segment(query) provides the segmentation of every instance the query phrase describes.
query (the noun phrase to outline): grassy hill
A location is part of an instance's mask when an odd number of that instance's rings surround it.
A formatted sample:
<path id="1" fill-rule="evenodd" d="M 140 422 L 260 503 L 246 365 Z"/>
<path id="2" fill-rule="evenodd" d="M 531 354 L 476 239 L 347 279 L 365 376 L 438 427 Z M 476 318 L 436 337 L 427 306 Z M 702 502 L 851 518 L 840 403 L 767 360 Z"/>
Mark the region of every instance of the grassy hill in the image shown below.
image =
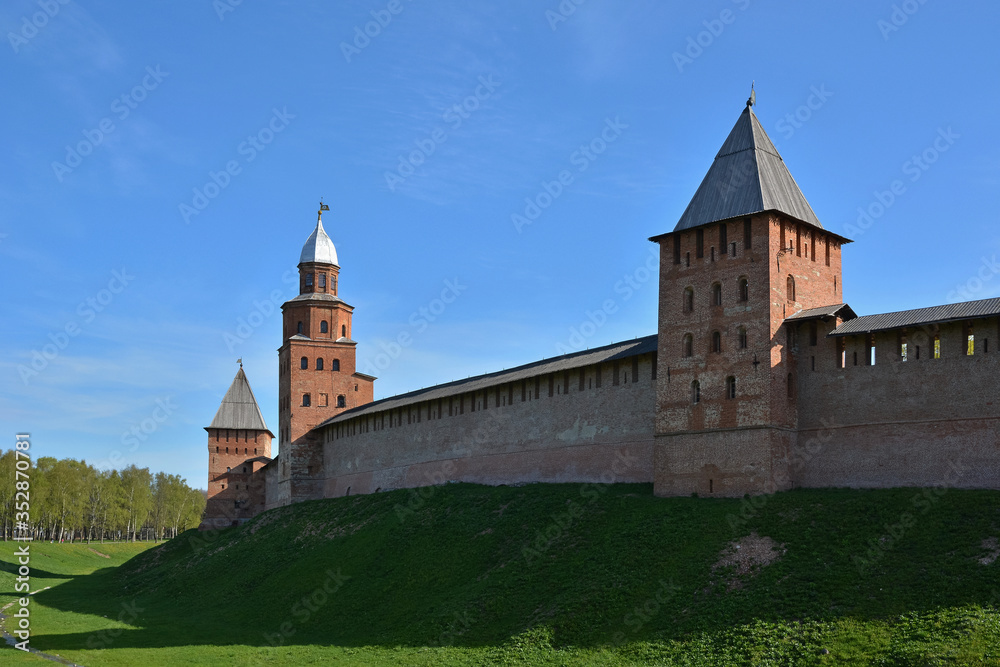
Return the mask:
<path id="1" fill-rule="evenodd" d="M 266 513 L 245 526 L 205 535 L 192 531 L 116 566 L 81 576 L 71 561 L 50 568 L 61 584 L 36 595 L 33 647 L 89 665 L 176 664 L 377 664 L 1000 665 L 1000 564 L 995 547 L 1000 531 L 1000 492 L 946 490 L 801 490 L 748 500 L 653 498 L 650 485 L 536 485 L 498 488 L 458 484 L 304 503 Z"/>

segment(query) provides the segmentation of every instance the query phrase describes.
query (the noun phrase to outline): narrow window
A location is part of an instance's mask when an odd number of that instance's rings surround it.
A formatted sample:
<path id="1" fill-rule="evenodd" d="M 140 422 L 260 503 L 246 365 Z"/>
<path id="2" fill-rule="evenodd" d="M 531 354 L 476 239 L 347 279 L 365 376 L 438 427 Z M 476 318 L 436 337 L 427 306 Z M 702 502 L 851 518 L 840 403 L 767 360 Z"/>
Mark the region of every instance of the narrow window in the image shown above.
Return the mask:
<path id="1" fill-rule="evenodd" d="M 638 356 L 634 356 L 632 360 L 632 372 L 633 380 L 632 378 L 633 383 L 638 382 L 639 366 L 639 360 Z"/>
<path id="2" fill-rule="evenodd" d="M 735 258 L 737 254 L 737 244 L 735 241 L 731 243 L 731 256 Z"/>
<path id="3" fill-rule="evenodd" d="M 595 367 L 595 385 L 597 389 L 601 388 L 602 380 L 601 365 L 598 363 Z"/>
<path id="4" fill-rule="evenodd" d="M 836 354 L 837 368 L 842 369 L 846 367 L 846 343 L 844 337 L 838 337 L 836 340 Z"/>
<path id="5" fill-rule="evenodd" d="M 815 356 L 811 356 L 811 370 L 814 371 L 816 370 L 815 365 Z"/>
<path id="6" fill-rule="evenodd" d="M 297 334 L 302 334 L 303 332 L 303 324 L 301 321 L 297 323 Z"/>
<path id="7" fill-rule="evenodd" d="M 900 357 L 901 361 L 906 362 L 908 359 L 908 344 L 904 336 L 903 342 L 900 345 Z"/>
<path id="8" fill-rule="evenodd" d="M 337 284 L 337 280 L 335 276 L 331 276 L 330 283 L 331 292 L 336 293 Z"/>
<path id="9" fill-rule="evenodd" d="M 332 361 L 332 365 L 331 370 L 334 371 L 339 371 L 340 369 L 340 363 L 339 359 L 335 359 Z"/>
<path id="10" fill-rule="evenodd" d="M 791 303 L 796 301 L 795 286 L 795 281 L 793 276 L 789 275 L 786 281 L 786 297 L 788 302 Z"/>
<path id="11" fill-rule="evenodd" d="M 346 325 L 342 325 L 341 337 L 345 338 L 347 337 L 346 330 Z"/>
<path id="12" fill-rule="evenodd" d="M 693 312 L 694 304 L 694 292 L 693 288 L 689 287 L 684 290 L 684 297 L 683 304 L 684 312 L 688 313 Z"/>
<path id="13" fill-rule="evenodd" d="M 920 358 L 920 346 L 914 346 L 914 358 L 917 360 L 921 359 Z"/>
<path id="14" fill-rule="evenodd" d="M 316 363 L 316 370 L 320 371 L 324 370 L 324 359 L 322 358 L 317 358 Z"/>
<path id="15" fill-rule="evenodd" d="M 794 395 L 794 390 L 793 377 L 790 372 L 787 376 L 787 396 L 790 400 Z"/>
<path id="16" fill-rule="evenodd" d="M 685 254 L 685 261 L 686 267 L 690 267 L 690 252 L 686 253 Z"/>
<path id="17" fill-rule="evenodd" d="M 308 358 L 306 357 L 301 357 L 300 362 L 300 368 L 304 370 L 309 368 L 308 367 Z"/>
<path id="18" fill-rule="evenodd" d="M 586 375 L 585 368 L 581 368 L 579 374 L 579 391 L 585 391 L 585 377 Z"/>
<path id="19" fill-rule="evenodd" d="M 700 385 L 698 381 L 694 380 L 691 385 L 692 397 L 692 404 L 698 404 L 700 401 Z"/>
<path id="20" fill-rule="evenodd" d="M 810 257 L 811 261 L 816 262 L 816 243 L 817 243 L 815 234 L 810 234 Z"/>
<path id="21" fill-rule="evenodd" d="M 749 292 L 748 281 L 745 277 L 739 279 L 738 283 L 739 299 L 742 302 L 747 302 L 749 299 Z"/>
<path id="22" fill-rule="evenodd" d="M 801 227 L 797 224 L 795 229 L 796 251 L 796 256 L 801 256 L 801 236 L 802 238 Z"/>
<path id="23" fill-rule="evenodd" d="M 553 398 L 554 393 L 555 379 L 554 374 L 550 373 L 548 377 L 548 396 Z"/>
<path id="24" fill-rule="evenodd" d="M 933 338 L 933 359 L 941 359 L 941 354 L 940 337 L 936 334 Z"/>
<path id="25" fill-rule="evenodd" d="M 867 353 L 869 365 L 874 366 L 876 361 L 875 343 L 875 339 L 874 334 L 870 334 L 867 339 L 866 343 L 867 349 Z"/>
<path id="26" fill-rule="evenodd" d="M 618 386 L 620 383 L 620 369 L 618 360 L 613 362 L 612 373 L 613 376 L 612 381 L 613 386 Z"/>
<path id="27" fill-rule="evenodd" d="M 683 338 L 683 344 L 682 348 L 684 357 L 693 357 L 693 338 L 692 334 L 686 334 Z"/>
<path id="28" fill-rule="evenodd" d="M 818 342 L 818 326 L 816 320 L 810 321 L 809 338 L 809 342 L 810 346 L 816 346 Z"/>
<path id="29" fill-rule="evenodd" d="M 838 291 L 838 281 L 837 276 L 834 276 L 833 281 L 833 288 L 835 297 Z"/>
<path id="30" fill-rule="evenodd" d="M 696 258 L 703 258 L 704 254 L 704 230 L 699 228 L 696 232 Z"/>
<path id="31" fill-rule="evenodd" d="M 328 322 L 326 321 L 322 321 L 320 325 L 320 332 L 326 334 L 324 333 L 328 333 Z"/>
<path id="32" fill-rule="evenodd" d="M 722 255 L 725 255 L 727 251 L 728 241 L 728 232 L 727 223 L 721 222 L 719 228 L 719 245 L 721 249 Z"/>
<path id="33" fill-rule="evenodd" d="M 853 365 L 856 366 L 858 365 L 858 356 L 857 351 L 853 351 Z"/>
<path id="34" fill-rule="evenodd" d="M 676 266 L 681 263 L 681 239 L 679 234 L 675 234 L 673 238 L 673 262 Z"/>
<path id="35" fill-rule="evenodd" d="M 306 274 L 305 279 L 305 283 L 307 291 L 312 291 L 313 288 L 314 274 Z"/>
<path id="36" fill-rule="evenodd" d="M 736 380 L 734 376 L 729 376 L 726 380 L 726 395 L 728 399 L 735 399 L 736 395 Z"/>
<path id="37" fill-rule="evenodd" d="M 830 255 L 830 240 L 828 236 L 825 240 L 825 266 L 831 266 Z"/>
<path id="38" fill-rule="evenodd" d="M 722 306 L 722 287 L 720 283 L 716 283 L 712 285 L 712 306 Z"/>
<path id="39" fill-rule="evenodd" d="M 966 355 L 969 356 L 973 356 L 975 349 L 975 338 L 972 324 L 965 325 Z"/>
<path id="40" fill-rule="evenodd" d="M 712 262 L 716 261 L 715 260 L 715 246 L 711 246 L 710 249 L 710 257 Z"/>
<path id="41" fill-rule="evenodd" d="M 751 249 L 752 245 L 752 224 L 751 219 L 752 218 L 748 217 L 744 219 L 743 223 L 744 245 L 744 249 Z"/>
<path id="42" fill-rule="evenodd" d="M 322 274 L 318 274 L 318 286 L 323 289 L 324 289 L 325 292 L 326 284 L 326 278 L 327 278 L 326 274 L 320 273 Z"/>
<path id="43" fill-rule="evenodd" d="M 983 339 L 983 354 L 988 353 L 988 339 Z"/>
<path id="44" fill-rule="evenodd" d="M 738 345 L 739 349 L 747 349 L 747 331 L 745 327 L 740 326 L 738 329 Z"/>
<path id="45" fill-rule="evenodd" d="M 718 331 L 713 331 L 711 341 L 711 351 L 714 353 L 721 353 L 721 333 Z"/>
<path id="46" fill-rule="evenodd" d="M 536 399 L 540 398 L 540 377 L 536 377 L 535 379 L 534 398 Z"/>
<path id="47" fill-rule="evenodd" d="M 302 406 L 305 407 L 309 407 L 311 404 L 311 398 L 310 394 L 307 393 L 302 395 Z"/>

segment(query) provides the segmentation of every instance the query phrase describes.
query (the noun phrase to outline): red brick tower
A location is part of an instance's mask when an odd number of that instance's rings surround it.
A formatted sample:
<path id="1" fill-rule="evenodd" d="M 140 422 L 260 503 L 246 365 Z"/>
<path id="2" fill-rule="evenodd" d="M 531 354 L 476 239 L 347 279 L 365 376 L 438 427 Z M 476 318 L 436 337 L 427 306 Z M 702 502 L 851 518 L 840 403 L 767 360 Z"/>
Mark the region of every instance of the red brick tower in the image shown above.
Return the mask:
<path id="1" fill-rule="evenodd" d="M 655 465 L 656 495 L 705 495 L 740 496 L 746 493 L 768 493 L 789 487 L 788 454 L 796 436 L 795 359 L 787 352 L 804 341 L 796 341 L 782 331 L 784 319 L 807 309 L 842 303 L 841 245 L 850 241 L 823 228 L 748 103 L 674 230 L 651 239 L 660 245 L 660 283 Z"/>
<path id="2" fill-rule="evenodd" d="M 206 428 L 208 436 L 209 464 L 207 502 L 202 528 L 216 528 L 239 524 L 263 510 L 264 506 L 263 475 L 254 475 L 271 460 L 271 443 L 273 436 L 267 427 L 241 365 L 210 426 Z"/>
<path id="3" fill-rule="evenodd" d="M 321 204 L 316 227 L 303 246 L 298 266 L 300 277 L 300 294 L 283 305 L 283 342 L 279 350 L 279 403 L 280 483 L 287 486 L 279 495 L 291 502 L 322 497 L 323 463 L 322 442 L 310 430 L 343 411 L 372 401 L 374 377 L 356 372 L 356 343 L 352 338 L 352 307 L 339 297 L 339 264 L 336 250 L 321 221 L 322 212 L 329 209 Z"/>

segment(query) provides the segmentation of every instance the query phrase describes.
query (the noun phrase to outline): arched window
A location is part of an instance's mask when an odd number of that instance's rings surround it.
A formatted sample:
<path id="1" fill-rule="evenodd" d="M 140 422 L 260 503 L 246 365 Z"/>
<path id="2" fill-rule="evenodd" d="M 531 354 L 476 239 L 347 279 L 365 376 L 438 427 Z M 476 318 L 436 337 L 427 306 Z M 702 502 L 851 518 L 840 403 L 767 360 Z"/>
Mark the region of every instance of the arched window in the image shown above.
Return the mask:
<path id="1" fill-rule="evenodd" d="M 339 371 L 340 369 L 340 363 L 339 359 L 334 359 L 332 362 L 332 368 L 331 366 L 332 371 Z"/>
<path id="2" fill-rule="evenodd" d="M 310 407 L 311 403 L 311 398 L 310 394 L 306 393 L 307 394 L 303 394 L 302 401 L 302 406 L 305 407 Z"/>
<path id="3" fill-rule="evenodd" d="M 683 338 L 682 348 L 682 352 L 684 357 L 693 357 L 693 336 L 690 334 L 685 334 Z"/>
<path id="4" fill-rule="evenodd" d="M 741 302 L 745 302 L 749 300 L 749 292 L 748 279 L 744 277 L 740 277 L 738 283 L 739 299 Z"/>
<path id="5" fill-rule="evenodd" d="M 337 406 L 338 408 L 342 408 L 346 407 L 346 397 L 340 394 L 337 398 Z"/>
<path id="6" fill-rule="evenodd" d="M 326 321 L 322 321 L 320 325 L 320 332 L 323 333 L 328 333 L 328 322 Z"/>
<path id="7" fill-rule="evenodd" d="M 227 467 L 227 473 L 230 473 L 231 472 L 231 468 L 229 467 Z"/>
<path id="8" fill-rule="evenodd" d="M 720 283 L 714 283 L 712 286 L 712 306 L 722 306 L 722 287 Z"/>
<path id="9" fill-rule="evenodd" d="M 734 376 L 729 376 L 726 380 L 726 397 L 729 399 L 735 399 L 736 395 L 736 380 Z"/>
<path id="10" fill-rule="evenodd" d="M 300 360 L 300 368 L 304 370 L 309 368 L 308 367 L 308 358 L 303 356 Z"/>
<path id="11" fill-rule="evenodd" d="M 324 370 L 324 362 L 323 358 L 317 358 L 316 363 L 316 370 L 320 371 Z"/>
<path id="12" fill-rule="evenodd" d="M 786 297 L 788 302 L 796 302 L 795 285 L 795 281 L 793 276 L 789 275 L 786 282 Z"/>
<path id="13" fill-rule="evenodd" d="M 700 401 L 700 385 L 699 381 L 695 380 L 691 383 L 692 400 L 692 404 L 698 404 Z"/>
<path id="14" fill-rule="evenodd" d="M 712 332 L 711 345 L 711 351 L 714 353 L 721 353 L 721 333 L 717 331 Z"/>
<path id="15" fill-rule="evenodd" d="M 747 349 L 747 332 L 745 327 L 740 326 L 738 329 L 738 345 L 740 349 Z"/>
<path id="16" fill-rule="evenodd" d="M 694 306 L 694 292 L 693 288 L 689 287 L 684 290 L 683 303 L 683 308 L 684 312 L 688 313 L 693 312 Z"/>
<path id="17" fill-rule="evenodd" d="M 347 337 L 346 332 L 346 325 L 342 325 L 341 337 L 345 338 Z"/>
<path id="18" fill-rule="evenodd" d="M 297 334 L 302 334 L 303 332 L 303 324 L 301 321 L 297 323 Z"/>

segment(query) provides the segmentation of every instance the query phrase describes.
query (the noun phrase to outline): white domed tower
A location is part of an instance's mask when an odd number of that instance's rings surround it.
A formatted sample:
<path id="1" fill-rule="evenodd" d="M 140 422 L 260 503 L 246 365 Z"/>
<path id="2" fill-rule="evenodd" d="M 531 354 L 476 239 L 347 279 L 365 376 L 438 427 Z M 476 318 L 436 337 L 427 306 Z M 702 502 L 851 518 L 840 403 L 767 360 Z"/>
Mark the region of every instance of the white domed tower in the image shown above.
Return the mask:
<path id="1" fill-rule="evenodd" d="M 279 349 L 279 475 L 282 483 L 290 486 L 279 495 L 291 502 L 322 497 L 323 467 L 322 444 L 311 432 L 314 427 L 343 411 L 372 401 L 374 377 L 356 372 L 356 343 L 352 338 L 352 307 L 339 297 L 339 261 L 335 246 L 323 226 L 321 215 L 328 207 L 321 204 L 316 227 L 303 246 L 298 266 L 300 277 L 300 294 L 282 305 L 283 317 L 282 345 Z"/>

